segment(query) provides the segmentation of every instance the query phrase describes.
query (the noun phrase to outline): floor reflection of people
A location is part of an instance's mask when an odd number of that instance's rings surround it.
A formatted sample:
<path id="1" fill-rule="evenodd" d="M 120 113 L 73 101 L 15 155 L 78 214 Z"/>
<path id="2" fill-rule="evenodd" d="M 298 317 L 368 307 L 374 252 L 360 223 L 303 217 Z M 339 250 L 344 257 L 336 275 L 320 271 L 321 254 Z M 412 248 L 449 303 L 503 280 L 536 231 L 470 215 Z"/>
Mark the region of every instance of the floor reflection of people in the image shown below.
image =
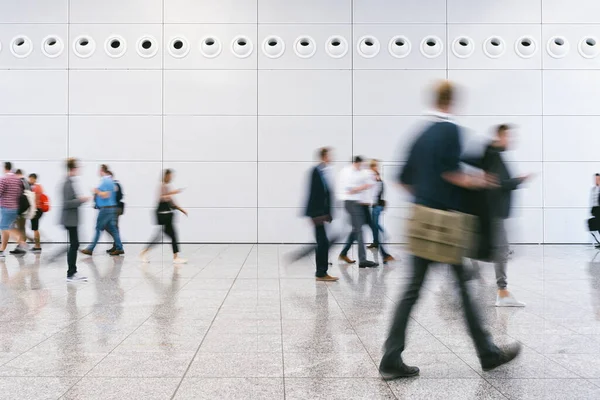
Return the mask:
<path id="1" fill-rule="evenodd" d="M 592 299 L 592 304 L 594 308 L 596 319 L 600 321 L 600 253 L 598 251 L 588 266 L 588 272 L 590 276 L 591 293 Z"/>
<path id="2" fill-rule="evenodd" d="M 94 285 L 96 292 L 96 301 L 93 307 L 94 311 L 93 313 L 98 330 L 98 334 L 101 342 L 106 342 L 107 338 L 117 330 L 117 325 L 123 314 L 123 303 L 125 299 L 125 291 L 122 289 L 120 277 L 124 260 L 122 257 L 111 257 L 108 270 L 103 273 L 101 273 L 93 258 L 89 257 L 83 260 L 88 266 L 94 278 Z"/>
<path id="3" fill-rule="evenodd" d="M 163 284 L 161 280 L 146 270 L 144 270 L 144 276 L 158 295 L 160 295 L 161 301 L 155 307 L 152 315 L 159 318 L 159 323 L 155 325 L 158 334 L 161 338 L 161 348 L 169 349 L 173 346 L 172 339 L 175 335 L 174 329 L 173 325 L 179 313 L 176 306 L 177 302 L 177 293 L 180 289 L 180 277 L 178 269 L 174 269 L 170 281 L 168 285 Z"/>

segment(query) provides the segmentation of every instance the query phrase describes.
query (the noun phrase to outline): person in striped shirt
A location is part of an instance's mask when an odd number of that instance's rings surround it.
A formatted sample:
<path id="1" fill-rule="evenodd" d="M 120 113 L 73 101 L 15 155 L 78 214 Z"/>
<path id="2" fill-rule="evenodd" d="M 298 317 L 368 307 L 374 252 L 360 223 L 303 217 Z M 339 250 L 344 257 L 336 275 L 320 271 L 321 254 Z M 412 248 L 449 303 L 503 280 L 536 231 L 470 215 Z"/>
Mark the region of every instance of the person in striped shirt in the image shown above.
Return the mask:
<path id="1" fill-rule="evenodd" d="M 21 242 L 20 245 L 25 245 L 19 233 L 13 226 L 18 215 L 19 207 L 19 200 L 23 192 L 23 186 L 20 179 L 12 172 L 12 164 L 5 161 L 4 168 L 5 175 L 0 180 L 0 229 L 2 233 L 2 240 L 0 248 L 0 258 L 4 258 L 7 245 L 11 234 Z"/>

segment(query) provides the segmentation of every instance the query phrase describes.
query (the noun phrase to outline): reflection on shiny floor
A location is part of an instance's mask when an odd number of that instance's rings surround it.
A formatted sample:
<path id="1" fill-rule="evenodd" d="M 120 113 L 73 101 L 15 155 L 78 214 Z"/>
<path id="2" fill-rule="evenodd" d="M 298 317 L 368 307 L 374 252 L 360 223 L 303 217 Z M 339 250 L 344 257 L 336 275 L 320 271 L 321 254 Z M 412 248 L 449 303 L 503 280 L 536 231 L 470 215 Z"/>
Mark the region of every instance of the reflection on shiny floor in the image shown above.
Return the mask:
<path id="1" fill-rule="evenodd" d="M 391 250 L 402 260 L 384 268 L 360 270 L 355 266 L 332 266 L 331 274 L 342 277 L 338 283 L 315 283 L 312 258 L 288 265 L 286 256 L 297 247 L 270 245 L 184 245 L 190 264 L 175 268 L 169 263 L 169 249 L 156 250 L 150 264 L 141 265 L 133 255 L 141 248 L 130 244 L 126 258 L 95 257 L 79 260 L 80 272 L 91 279 L 87 284 L 65 284 L 65 259 L 51 264 L 43 260 L 53 251 L 48 245 L 43 256 L 8 257 L 0 266 L 0 399 L 450 399 L 600 399 L 600 258 L 591 247 L 517 246 L 509 267 L 509 285 L 517 297 L 527 303 L 526 309 L 494 309 L 495 292 L 492 266 L 482 268 L 486 282 L 474 283 L 472 288 L 484 310 L 486 321 L 499 344 L 518 340 L 526 347 L 520 360 L 487 374 L 481 371 L 463 324 L 459 301 L 446 267 L 432 268 L 411 322 L 406 361 L 421 368 L 421 377 L 386 383 L 379 379 L 377 367 L 392 310 L 408 274 L 407 259 L 400 246 Z"/>

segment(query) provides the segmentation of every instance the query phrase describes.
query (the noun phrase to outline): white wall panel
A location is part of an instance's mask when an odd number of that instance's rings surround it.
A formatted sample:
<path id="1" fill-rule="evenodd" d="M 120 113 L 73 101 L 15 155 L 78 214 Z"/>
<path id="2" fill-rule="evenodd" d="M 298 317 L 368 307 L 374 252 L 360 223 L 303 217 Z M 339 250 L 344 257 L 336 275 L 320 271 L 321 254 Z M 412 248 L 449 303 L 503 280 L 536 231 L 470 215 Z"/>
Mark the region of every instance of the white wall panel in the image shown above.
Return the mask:
<path id="1" fill-rule="evenodd" d="M 54 0 L 50 1 L 28 0 L 21 0 L 17 1 L 6 1 L 0 2 L 0 23 L 67 23 L 69 12 L 69 0 Z"/>
<path id="2" fill-rule="evenodd" d="M 500 2 L 493 0 L 448 0 L 447 4 L 448 12 L 448 23 L 541 23 L 541 16 L 542 0 L 504 0 Z"/>
<path id="3" fill-rule="evenodd" d="M 126 207 L 145 207 L 149 208 L 154 207 L 158 204 L 158 196 L 161 179 L 161 162 L 115 162 L 99 161 L 95 162 L 87 161 L 82 161 L 81 180 L 81 190 L 87 195 L 94 188 L 98 186 L 100 182 L 99 171 L 100 164 L 107 164 L 117 180 L 121 183 L 123 191 Z"/>
<path id="4" fill-rule="evenodd" d="M 394 162 L 405 161 L 410 147 L 418 136 L 422 129 L 428 122 L 425 118 L 421 118 L 402 116 L 354 116 L 353 137 L 353 145 L 354 153 L 362 155 L 369 158 L 374 158 L 384 162 Z"/>
<path id="5" fill-rule="evenodd" d="M 578 207 L 590 208 L 591 204 L 591 189 L 594 184 L 594 174 L 600 172 L 600 162 L 548 162 L 544 164 L 544 207 L 551 207 L 576 208 Z"/>
<path id="6" fill-rule="evenodd" d="M 69 65 L 71 69 L 160 69 L 162 65 L 162 26 L 158 24 L 70 24 L 70 37 L 66 47 L 71 53 L 69 59 Z M 94 52 L 89 58 L 79 58 L 73 50 L 73 42 L 82 35 L 91 37 L 94 41 L 96 47 Z M 125 51 L 121 57 L 115 58 L 110 56 L 105 49 L 106 41 L 115 36 L 119 36 L 124 41 Z M 154 42 L 155 55 L 149 59 L 138 55 L 138 41 L 144 37 L 151 37 Z"/>
<path id="7" fill-rule="evenodd" d="M 195 71 L 164 71 L 164 106 L 165 114 L 176 115 L 256 115 L 257 88 L 256 71 L 227 71 L 223 70 Z"/>
<path id="8" fill-rule="evenodd" d="M 509 243 L 528 243 L 537 244 L 543 242 L 544 222 L 543 209 L 539 208 L 517 208 L 512 210 L 511 217 L 505 221 L 507 232 Z"/>
<path id="9" fill-rule="evenodd" d="M 72 70 L 69 74 L 69 105 L 71 114 L 112 115 L 155 115 L 161 113 L 161 71 L 106 70 L 102 71 Z"/>
<path id="10" fill-rule="evenodd" d="M 258 0 L 246 0 L 242 1 L 234 0 L 164 0 L 164 21 L 167 23 L 257 23 L 257 6 Z"/>
<path id="11" fill-rule="evenodd" d="M 30 70 L 0 70 L 0 115 L 5 114 L 67 114 L 67 101 L 68 95 L 67 86 L 67 72 L 64 70 L 40 71 Z"/>
<path id="12" fill-rule="evenodd" d="M 70 6 L 70 21 L 73 23 L 162 23 L 162 0 L 105 0 L 101 1 L 91 0 L 75 0 L 69 2 Z"/>
<path id="13" fill-rule="evenodd" d="M 541 25 L 521 24 L 457 24 L 448 26 L 448 69 L 541 69 L 543 55 L 546 51 L 545 44 L 541 36 Z M 467 36 L 472 40 L 474 48 L 471 56 L 464 58 L 458 57 L 453 49 L 455 39 Z M 529 37 L 534 40 L 536 48 L 535 52 L 531 57 L 525 58 L 519 55 L 515 50 L 515 45 L 522 37 Z M 492 37 L 501 39 L 504 43 L 504 53 L 496 58 L 489 57 L 484 50 L 484 45 L 487 40 Z"/>
<path id="14" fill-rule="evenodd" d="M 162 161 L 162 121 L 160 116 L 72 116 L 69 120 L 69 153 L 84 160 L 104 162 L 117 161 Z"/>
<path id="15" fill-rule="evenodd" d="M 329 55 L 326 50 L 326 44 L 329 38 L 336 36 L 342 36 L 348 43 L 349 48 L 351 45 L 351 25 L 347 24 L 327 25 L 300 24 L 296 25 L 288 24 L 284 25 L 267 24 L 269 25 L 259 25 L 259 39 L 257 45 L 257 50 L 260 51 L 258 69 L 352 69 L 352 57 L 350 48 L 343 57 L 338 58 L 334 58 Z M 280 37 L 285 44 L 285 51 L 281 57 L 277 58 L 271 58 L 267 56 L 263 50 L 263 42 L 273 35 Z M 313 56 L 309 58 L 303 58 L 298 56 L 295 51 L 296 40 L 304 36 L 309 36 L 313 39 L 316 50 Z"/>
<path id="16" fill-rule="evenodd" d="M 314 162 L 317 158 L 317 150 L 322 147 L 331 147 L 333 160 L 342 161 L 350 161 L 352 154 L 352 117 L 345 117 L 313 116 L 309 117 L 301 116 L 287 117 L 277 116 L 259 117 L 258 154 L 259 161 L 297 161 Z"/>
<path id="17" fill-rule="evenodd" d="M 354 69 L 445 69 L 447 61 L 446 53 L 448 48 L 445 24 L 412 24 L 398 25 L 376 24 L 363 24 L 354 26 L 354 43 L 352 47 L 354 52 Z M 362 37 L 373 36 L 379 41 L 380 49 L 379 53 L 373 58 L 365 58 L 358 51 L 358 44 Z M 432 58 L 425 57 L 421 51 L 421 42 L 428 36 L 434 36 L 440 38 L 443 48 L 438 57 Z M 390 41 L 397 36 L 404 36 L 410 43 L 410 53 L 401 59 L 392 55 L 389 49 Z"/>
<path id="18" fill-rule="evenodd" d="M 407 243 L 406 232 L 406 222 L 409 215 L 410 209 L 406 207 L 399 208 L 395 207 L 387 207 L 382 216 L 382 220 L 385 232 L 385 241 L 389 243 Z"/>
<path id="19" fill-rule="evenodd" d="M 391 227 L 391 241 L 404 241 L 404 217 L 411 198 L 394 184 L 407 150 L 425 122 L 424 113 L 432 108 L 432 84 L 446 77 L 460 86 L 455 120 L 463 126 L 463 149 L 467 154 L 481 152 L 499 122 L 514 125 L 514 147 L 504 155 L 513 174 L 535 172 L 535 177 L 514 194 L 515 216 L 508 224 L 513 242 L 569 242 L 588 241 L 584 223 L 589 211 L 589 191 L 595 173 L 600 171 L 596 136 L 599 57 L 585 58 L 577 48 L 582 38 L 592 38 L 600 49 L 600 7 L 595 0 L 508 0 L 501 2 L 490 0 L 340 0 L 293 2 L 278 0 L 109 0 L 41 1 L 21 0 L 0 3 L 0 151 L 0 158 L 8 159 L 27 172 L 39 173 L 53 203 L 60 200 L 59 186 L 64 177 L 64 157 L 75 156 L 84 162 L 82 186 L 86 194 L 98 181 L 97 164 L 107 162 L 123 182 L 129 209 L 121 223 L 125 241 L 147 241 L 154 220 L 153 211 L 162 167 L 176 169 L 175 187 L 188 187 L 177 200 L 190 209 L 190 217 L 177 219 L 183 241 L 313 242 L 313 230 L 297 213 L 304 205 L 307 174 L 315 162 L 317 147 L 332 146 L 335 162 L 333 184 L 353 153 L 380 159 L 390 205 L 382 221 Z M 82 34 L 93 38 L 97 49 L 88 59 L 76 56 L 72 41 Z M 105 53 L 105 40 L 111 35 L 122 35 L 128 49 L 122 57 L 111 58 Z M 261 44 L 270 35 L 280 36 L 287 47 L 280 58 L 268 58 Z M 55 34 L 64 42 L 64 52 L 55 59 L 42 54 L 42 39 Z M 420 50 L 421 40 L 430 35 L 439 37 L 444 47 L 439 57 L 427 58 Z M 11 53 L 11 40 L 21 34 L 31 38 L 32 54 L 21 59 Z M 398 58 L 389 53 L 390 38 L 403 35 L 411 42 L 411 54 Z M 294 50 L 294 42 L 301 36 L 311 36 L 317 47 L 314 56 L 302 59 Z M 370 34 L 379 41 L 380 53 L 369 59 L 356 50 L 361 38 Z M 335 36 L 346 38 L 349 50 L 339 59 L 326 53 L 326 41 Z M 484 53 L 484 41 L 494 35 L 504 40 L 505 54 L 493 59 Z M 563 58 L 551 56 L 546 48 L 550 38 L 562 36 L 570 48 Z M 453 51 L 453 40 L 465 35 L 473 41 L 473 54 L 462 58 Z M 536 52 L 529 58 L 518 55 L 514 44 L 526 35 L 536 42 Z M 231 41 L 242 34 L 253 48 L 248 57 L 235 57 Z M 156 54 L 145 59 L 136 50 L 141 36 L 154 37 Z M 211 36 L 220 43 L 221 51 L 213 59 L 201 53 L 201 40 Z M 170 43 L 177 36 L 189 42 L 189 53 L 180 59 L 171 54 Z M 84 237 L 91 236 L 95 211 L 86 208 Z M 46 231 L 64 241 L 65 233 L 52 222 Z M 56 219 L 59 210 L 54 206 L 47 219 Z"/>
<path id="20" fill-rule="evenodd" d="M 541 83 L 541 71 L 517 71 L 499 70 L 495 71 L 473 70 L 449 70 L 449 78 L 464 88 L 461 98 L 463 104 L 458 107 L 458 114 L 467 115 L 541 115 L 542 110 L 541 101 L 542 96 Z"/>
<path id="21" fill-rule="evenodd" d="M 259 74 L 259 115 L 351 115 L 352 100 L 351 81 L 351 71 L 334 71 L 312 70 L 303 71 L 261 70 Z"/>
<path id="22" fill-rule="evenodd" d="M 173 187 L 184 189 L 183 193 L 177 196 L 177 202 L 182 206 L 188 208 L 202 207 L 206 208 L 257 207 L 257 163 L 239 162 L 202 163 L 180 162 L 164 163 L 164 168 L 173 169 L 175 173 Z"/>
<path id="23" fill-rule="evenodd" d="M 165 47 L 164 45 L 165 69 L 255 69 L 259 46 L 257 42 L 257 26 L 246 24 L 165 24 L 164 29 Z M 253 47 L 253 51 L 248 57 L 238 58 L 232 51 L 232 41 L 240 35 L 247 38 Z M 188 55 L 182 58 L 176 58 L 170 55 L 168 46 L 176 38 L 183 38 L 188 41 L 190 48 Z M 200 50 L 201 43 L 206 38 L 217 39 L 221 46 L 220 54 L 213 58 L 206 57 Z"/>
<path id="24" fill-rule="evenodd" d="M 543 0 L 542 14 L 544 23 L 600 23 L 600 3 L 594 0 L 574 0 L 567 2 L 560 0 Z"/>
<path id="25" fill-rule="evenodd" d="M 351 14 L 352 0 L 330 0 L 326 1 L 318 0 L 305 0 L 301 2 L 291 2 L 283 0 L 258 0 L 258 23 L 351 23 Z"/>
<path id="26" fill-rule="evenodd" d="M 385 185 L 385 190 L 384 197 L 389 208 L 402 208 L 409 207 L 413 200 L 413 196 L 411 195 L 405 190 L 398 186 L 398 179 L 404 165 L 393 165 L 385 164 L 380 167 L 380 171 Z"/>
<path id="27" fill-rule="evenodd" d="M 585 161 L 589 162 L 598 161 L 598 150 L 600 147 L 600 135 L 595 134 L 595 127 L 600 124 L 600 116 L 544 116 L 544 137 L 543 148 L 545 161 L 581 162 Z"/>
<path id="28" fill-rule="evenodd" d="M 592 238 L 588 230 L 587 224 L 587 220 L 591 217 L 589 208 L 546 208 L 544 211 L 544 243 L 589 243 Z"/>
<path id="29" fill-rule="evenodd" d="M 68 24 L 0 24 L 0 42 L 4 48 L 0 52 L 0 69 L 66 69 L 68 57 Z M 31 42 L 32 51 L 26 58 L 16 58 L 10 50 L 14 39 L 21 36 L 26 36 Z M 54 58 L 45 56 L 42 50 L 42 42 L 49 36 L 55 37 L 62 41 L 64 47 L 62 53 L 58 56 Z"/>
<path id="30" fill-rule="evenodd" d="M 67 154 L 67 130 L 68 120 L 67 116 L 0 116 L 0 130 L 5 145 L 0 145 L 0 159 L 5 160 L 17 161 L 24 160 L 61 160 L 65 158 Z M 10 145 L 6 145 L 6 140 L 10 140 Z"/>
<path id="31" fill-rule="evenodd" d="M 446 0 L 431 0 L 427 2 L 427 6 L 423 7 L 423 2 L 419 0 L 392 1 L 386 0 L 354 0 L 354 23 L 446 23 Z"/>
<path id="32" fill-rule="evenodd" d="M 442 70 L 424 70 L 420 71 L 412 70 L 354 70 L 354 115 L 420 115 L 426 110 L 431 109 L 431 103 L 432 99 L 429 90 L 438 81 L 445 78 L 446 72 Z"/>
<path id="33" fill-rule="evenodd" d="M 310 219 L 304 216 L 304 208 L 258 208 L 258 241 L 264 243 L 310 243 L 314 242 L 314 227 Z"/>
<path id="34" fill-rule="evenodd" d="M 596 96 L 600 89 L 600 71 L 596 70 L 569 71 L 549 70 L 545 70 L 543 76 L 544 84 L 543 88 L 544 92 L 544 111 L 545 115 L 594 115 L 598 114 L 598 109 L 595 103 L 592 99 Z"/>
<path id="35" fill-rule="evenodd" d="M 164 138 L 162 144 L 164 161 L 257 161 L 257 116 L 166 116 L 164 120 Z"/>
<path id="36" fill-rule="evenodd" d="M 257 240 L 257 208 L 204 208 L 200 209 L 192 208 L 187 210 L 190 217 L 179 215 L 176 224 L 181 242 L 198 242 L 237 243 L 241 242 L 246 243 L 255 243 Z M 185 246 L 182 251 L 185 251 Z"/>

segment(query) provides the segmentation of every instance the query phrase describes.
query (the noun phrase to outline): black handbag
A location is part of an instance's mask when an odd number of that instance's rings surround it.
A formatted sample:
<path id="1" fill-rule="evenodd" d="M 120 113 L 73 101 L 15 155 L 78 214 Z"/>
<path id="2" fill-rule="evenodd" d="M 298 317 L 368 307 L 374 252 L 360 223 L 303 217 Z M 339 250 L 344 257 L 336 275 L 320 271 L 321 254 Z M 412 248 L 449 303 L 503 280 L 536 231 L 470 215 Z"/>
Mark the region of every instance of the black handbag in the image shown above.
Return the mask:
<path id="1" fill-rule="evenodd" d="M 172 219 L 172 206 L 170 202 L 162 201 L 161 201 L 158 206 L 157 211 L 156 209 L 157 223 L 159 225 L 166 225 L 168 222 L 171 217 Z"/>

